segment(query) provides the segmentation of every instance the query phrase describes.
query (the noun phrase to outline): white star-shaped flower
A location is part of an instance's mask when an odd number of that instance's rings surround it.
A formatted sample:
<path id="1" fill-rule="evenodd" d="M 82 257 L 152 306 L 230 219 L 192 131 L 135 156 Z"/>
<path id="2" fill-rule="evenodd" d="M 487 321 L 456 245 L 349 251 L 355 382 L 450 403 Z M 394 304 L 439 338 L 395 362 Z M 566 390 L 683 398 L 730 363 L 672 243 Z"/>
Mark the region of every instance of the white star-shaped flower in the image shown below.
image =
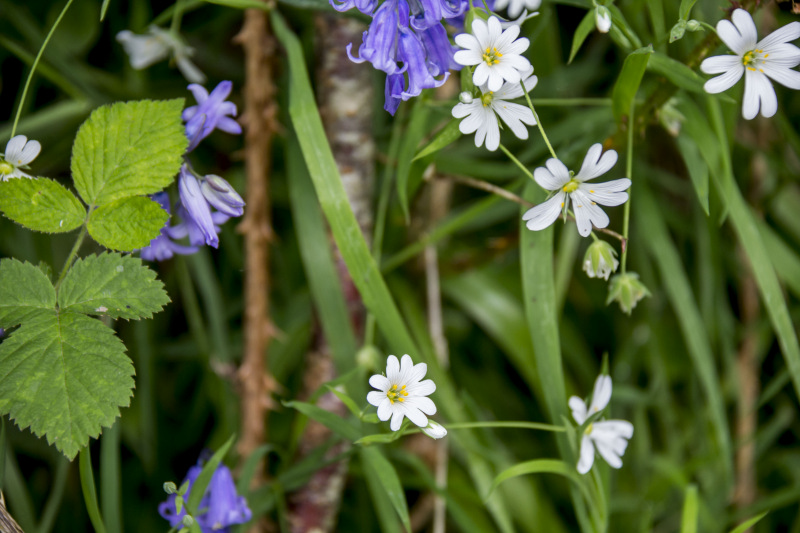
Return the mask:
<path id="1" fill-rule="evenodd" d="M 551 158 L 546 163 L 547 168 L 539 167 L 534 172 L 535 181 L 543 188 L 554 193 L 549 199 L 527 211 L 523 216 L 529 230 L 540 230 L 550 226 L 560 215 L 568 210 L 570 199 L 580 235 L 586 237 L 591 233 L 592 227 L 605 228 L 609 223 L 609 218 L 598 205 L 617 206 L 627 201 L 628 195 L 625 191 L 631 186 L 630 179 L 624 178 L 603 183 L 585 183 L 611 170 L 618 158 L 616 151 L 609 150 L 602 154 L 602 145 L 598 143 L 590 147 L 579 172 L 575 177 L 559 159 Z"/>
<path id="2" fill-rule="evenodd" d="M 487 84 L 489 91 L 497 91 L 501 89 L 504 80 L 513 84 L 518 84 L 522 78 L 522 74 L 528 71 L 531 67 L 530 62 L 520 54 L 528 48 L 530 41 L 526 38 L 517 38 L 521 28 L 517 25 L 513 25 L 503 30 L 498 17 L 490 17 L 487 23 L 477 17 L 472 24 L 472 34 L 460 34 L 455 37 L 456 44 L 464 49 L 455 53 L 454 58 L 457 63 L 466 66 L 477 65 L 473 74 L 473 83 L 477 86 Z"/>
<path id="3" fill-rule="evenodd" d="M 522 86 L 518 83 L 506 83 L 497 91 L 489 91 L 487 84 L 480 87 L 482 95 L 466 103 L 459 103 L 452 109 L 452 115 L 456 118 L 466 118 L 459 123 L 459 130 L 465 134 L 476 133 L 475 144 L 479 148 L 485 141 L 487 149 L 493 151 L 498 148 L 500 139 L 500 131 L 497 117 L 498 115 L 517 137 L 521 139 L 528 139 L 528 132 L 524 124 L 537 125 L 531 109 L 525 106 L 506 101 L 523 96 Z M 530 92 L 537 84 L 538 78 L 531 75 L 533 71 L 532 66 L 523 76 L 526 92 Z"/>
<path id="4" fill-rule="evenodd" d="M 189 58 L 193 53 L 193 49 L 181 41 L 174 33 L 155 26 L 150 26 L 148 35 L 137 35 L 128 30 L 120 31 L 115 38 L 121 43 L 129 57 L 130 63 L 133 68 L 139 70 L 146 68 L 153 64 L 166 58 L 171 52 L 178 68 L 188 81 L 201 84 L 205 82 L 206 77 Z"/>
<path id="5" fill-rule="evenodd" d="M 508 7 L 507 13 L 510 18 L 515 19 L 525 10 L 533 12 L 539 8 L 541 4 L 541 0 L 497 0 L 494 5 L 494 11 L 499 11 Z"/>
<path id="6" fill-rule="evenodd" d="M 379 391 L 368 392 L 367 401 L 378 408 L 377 415 L 380 420 L 385 421 L 391 418 L 390 428 L 393 432 L 399 430 L 404 416 L 419 427 L 424 428 L 428 427 L 428 418 L 424 415 L 432 415 L 436 413 L 436 407 L 432 400 L 426 397 L 434 392 L 436 388 L 434 382 L 430 379 L 421 381 L 427 371 L 427 366 L 424 362 L 414 365 L 410 356 L 406 354 L 402 356 L 400 363 L 395 355 L 390 355 L 387 360 L 386 376 L 378 374 L 372 376 L 369 380 L 370 385 Z"/>
<path id="7" fill-rule="evenodd" d="M 23 168 L 27 169 L 29 163 L 37 157 L 41 150 L 41 146 L 39 142 L 35 140 L 28 141 L 27 137 L 23 135 L 17 135 L 7 142 L 5 153 L 0 155 L 2 158 L 0 161 L 0 181 L 6 181 L 12 178 L 33 177 L 21 170 Z"/>
<path id="8" fill-rule="evenodd" d="M 581 440 L 579 458 L 577 469 L 580 474 L 587 474 L 593 465 L 595 448 L 611 467 L 619 469 L 622 465 L 621 457 L 624 453 L 628 443 L 627 439 L 632 438 L 634 429 L 632 423 L 622 420 L 593 421 L 585 430 Z M 592 400 L 588 410 L 584 401 L 576 396 L 570 397 L 568 404 L 572 411 L 572 415 L 578 425 L 582 425 L 591 416 L 605 409 L 610 400 L 612 391 L 612 382 L 610 377 L 606 375 L 599 375 L 595 383 Z"/>
<path id="9" fill-rule="evenodd" d="M 722 74 L 707 81 L 704 86 L 706 92 L 714 94 L 727 90 L 737 83 L 744 74 L 745 79 L 744 96 L 742 106 L 742 114 L 745 119 L 753 119 L 760 112 L 763 117 L 772 117 L 777 111 L 777 97 L 769 78 L 791 89 L 800 89 L 800 72 L 791 69 L 800 63 L 800 49 L 789 42 L 800 37 L 800 22 L 795 21 L 773 32 L 761 41 L 757 41 L 757 31 L 751 15 L 743 9 L 736 9 L 732 16 L 732 21 L 724 20 L 719 21 L 716 28 L 720 39 L 737 55 L 728 55 L 711 57 L 704 60 L 699 68 L 706 74 Z"/>

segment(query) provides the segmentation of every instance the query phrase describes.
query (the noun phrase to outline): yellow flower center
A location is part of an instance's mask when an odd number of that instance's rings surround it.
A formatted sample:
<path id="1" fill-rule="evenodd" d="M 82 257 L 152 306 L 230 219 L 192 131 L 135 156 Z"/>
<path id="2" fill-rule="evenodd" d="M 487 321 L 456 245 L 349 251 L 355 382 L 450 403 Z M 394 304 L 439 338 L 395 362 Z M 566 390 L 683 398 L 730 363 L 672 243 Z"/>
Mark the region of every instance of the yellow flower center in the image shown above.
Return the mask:
<path id="1" fill-rule="evenodd" d="M 402 403 L 408 395 L 408 393 L 406 390 L 406 385 L 404 385 L 398 389 L 398 385 L 392 385 L 392 387 L 388 390 L 386 394 L 391 403 L 394 405 L 395 401 Z"/>
<path id="2" fill-rule="evenodd" d="M 575 179 L 571 179 L 567 184 L 563 186 L 562 190 L 567 193 L 569 193 L 573 192 L 578 189 L 580 183 L 579 181 Z"/>
<path id="3" fill-rule="evenodd" d="M 482 94 L 481 97 L 481 101 L 484 107 L 490 106 L 493 100 L 493 91 L 490 91 L 490 92 Z"/>
<path id="4" fill-rule="evenodd" d="M 585 430 L 585 435 L 590 435 L 593 429 L 593 424 L 589 424 Z"/>
<path id="5" fill-rule="evenodd" d="M 503 54 L 499 52 L 496 48 L 492 47 L 493 48 L 487 47 L 483 55 L 483 60 L 490 66 L 494 65 L 500 62 L 500 58 L 501 58 Z"/>
<path id="6" fill-rule="evenodd" d="M 12 165 L 7 162 L 3 160 L 0 164 L 0 175 L 8 175 L 12 173 L 14 169 Z"/>
<path id="7" fill-rule="evenodd" d="M 758 70 L 762 72 L 764 71 L 759 67 L 764 63 L 764 61 L 770 54 L 764 54 L 762 50 L 758 49 L 754 49 L 745 53 L 742 57 L 742 64 L 749 70 L 754 71 Z"/>

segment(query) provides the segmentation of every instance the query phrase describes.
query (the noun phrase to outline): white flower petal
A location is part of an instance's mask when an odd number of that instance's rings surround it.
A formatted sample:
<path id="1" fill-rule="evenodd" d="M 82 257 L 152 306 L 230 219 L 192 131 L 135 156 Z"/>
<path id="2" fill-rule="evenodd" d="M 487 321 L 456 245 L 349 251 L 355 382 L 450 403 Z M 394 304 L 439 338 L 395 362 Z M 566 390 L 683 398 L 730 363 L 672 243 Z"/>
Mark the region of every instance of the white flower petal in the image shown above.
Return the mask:
<path id="1" fill-rule="evenodd" d="M 606 10 L 601 13 L 599 9 L 595 9 L 595 17 L 596 27 L 599 32 L 604 33 L 608 33 L 611 27 L 612 23 L 610 16 L 607 10 Z"/>
<path id="2" fill-rule="evenodd" d="M 760 111 L 763 116 L 768 118 L 774 115 L 777 110 L 777 99 L 774 89 L 768 79 L 762 72 L 747 70 L 745 76 L 745 87 L 742 108 L 743 117 L 748 120 L 753 119 Z"/>
<path id="3" fill-rule="evenodd" d="M 206 77 L 202 71 L 185 55 L 176 56 L 176 64 L 182 75 L 190 82 L 200 84 L 206 82 Z"/>
<path id="4" fill-rule="evenodd" d="M 485 129 L 485 135 L 486 133 L 485 144 L 486 148 L 491 151 L 495 151 L 499 147 L 500 139 L 500 135 L 499 126 L 496 115 L 490 110 L 489 111 L 490 116 L 486 116 Z"/>
<path id="5" fill-rule="evenodd" d="M 589 415 L 591 415 L 601 411 L 607 406 L 610 400 L 612 392 L 612 382 L 610 376 L 601 374 L 597 378 L 594 387 L 592 399 L 589 409 Z"/>
<path id="6" fill-rule="evenodd" d="M 404 354 L 401 359 L 400 364 L 400 372 L 397 380 L 393 382 L 401 386 L 406 385 L 410 382 L 414 372 L 414 364 L 411 358 L 408 354 Z"/>
<path id="7" fill-rule="evenodd" d="M 773 66 L 765 63 L 762 67 L 764 74 L 786 87 L 797 90 L 800 90 L 800 72 L 786 68 Z"/>
<path id="8" fill-rule="evenodd" d="M 389 399 L 384 397 L 383 401 L 378 405 L 377 414 L 380 421 L 385 421 L 392 417 L 395 412 L 394 406 Z"/>
<path id="9" fill-rule="evenodd" d="M 390 380 L 385 376 L 377 374 L 370 377 L 369 384 L 374 388 L 384 392 L 388 390 L 391 386 Z"/>
<path id="10" fill-rule="evenodd" d="M 412 397 L 410 394 L 408 398 L 405 402 L 403 402 L 406 407 L 409 408 L 413 407 L 429 415 L 433 415 L 437 413 L 437 409 L 433 401 L 429 398 L 423 396 L 417 397 Z"/>
<path id="11" fill-rule="evenodd" d="M 775 45 L 764 51 L 764 65 L 788 68 L 793 68 L 800 63 L 800 48 L 792 44 L 785 43 Z"/>
<path id="12" fill-rule="evenodd" d="M 499 21 L 496 17 L 492 17 L 496 24 L 496 27 L 500 29 L 501 35 L 496 40 L 494 44 L 498 49 L 507 49 L 519 35 L 521 27 L 517 25 L 511 26 L 504 30 L 503 30 Z M 490 21 L 490 31 L 493 24 Z"/>
<path id="13" fill-rule="evenodd" d="M 390 383 L 394 384 L 398 383 L 398 380 L 400 372 L 400 364 L 396 356 L 390 355 L 387 359 L 387 363 L 386 376 Z"/>
<path id="14" fill-rule="evenodd" d="M 428 380 L 421 381 L 410 386 L 408 388 L 409 395 L 418 396 L 422 397 L 427 396 L 433 393 L 436 389 L 436 385 L 432 380 L 428 379 Z"/>
<path id="15" fill-rule="evenodd" d="M 368 393 L 367 398 L 368 403 L 374 406 L 379 407 L 384 401 L 388 401 L 387 397 L 385 393 L 386 392 L 372 391 Z"/>
<path id="16" fill-rule="evenodd" d="M 401 428 L 403 418 L 405 415 L 405 409 L 400 406 L 403 405 L 397 403 L 393 405 L 394 409 L 392 411 L 390 426 L 391 431 L 397 431 Z"/>
<path id="17" fill-rule="evenodd" d="M 419 363 L 413 366 L 410 375 L 410 379 L 405 383 L 410 384 L 415 384 L 419 382 L 423 379 L 427 372 L 427 363 Z"/>
<path id="18" fill-rule="evenodd" d="M 577 424 L 580 425 L 584 423 L 587 417 L 587 407 L 583 399 L 576 396 L 572 396 L 569 398 L 568 405 L 572 411 L 572 415 Z"/>
<path id="19" fill-rule="evenodd" d="M 761 49 L 768 53 L 771 53 L 769 49 L 773 46 L 780 43 L 788 43 L 797 39 L 800 38 L 800 22 L 795 21 L 774 31 L 756 44 L 755 48 Z"/>
<path id="20" fill-rule="evenodd" d="M 478 86 L 481 86 L 487 83 L 490 78 L 492 74 L 492 69 L 484 62 L 480 62 L 477 66 L 473 74 L 473 83 Z M 496 90 L 500 88 L 498 86 L 497 89 L 491 89 L 491 86 L 489 90 Z M 502 85 L 502 78 L 500 78 L 500 82 Z"/>
<path id="21" fill-rule="evenodd" d="M 580 474 L 586 474 L 591 470 L 594 460 L 594 447 L 590 438 L 586 435 L 584 435 L 581 440 L 580 451 L 580 456 L 577 469 Z"/>
<path id="22" fill-rule="evenodd" d="M 486 27 L 488 32 L 482 42 L 490 43 L 488 42 L 496 43 L 502 36 L 503 31 L 498 18 L 493 16 L 486 21 Z M 480 41 L 481 39 L 475 30 L 475 23 L 473 23 L 473 32 Z M 480 19 L 476 17 L 476 21 L 480 21 Z M 517 33 L 519 32 L 519 28 L 517 28 Z"/>
<path id="23" fill-rule="evenodd" d="M 500 118 L 507 124 L 516 137 L 523 139 L 528 139 L 528 131 L 524 124 L 535 125 L 535 120 L 532 111 L 528 108 L 520 105 L 499 100 L 493 100 L 492 107 Z"/>
<path id="24" fill-rule="evenodd" d="M 570 193 L 574 213 L 579 234 L 584 237 L 588 236 L 592 230 L 592 226 L 603 228 L 607 226 L 609 222 L 608 217 L 603 210 L 586 197 L 580 189 Z"/>
<path id="25" fill-rule="evenodd" d="M 433 421 L 429 421 L 428 426 L 421 429 L 425 434 L 434 439 L 440 439 L 447 435 L 447 430 L 442 425 L 437 423 Z"/>
<path id="26" fill-rule="evenodd" d="M 490 30 L 485 21 L 477 17 L 473 20 L 472 29 L 472 34 L 475 38 L 478 44 L 478 50 L 482 51 L 484 48 L 489 46 L 493 40 Z"/>
<path id="27" fill-rule="evenodd" d="M 605 420 L 597 422 L 593 425 L 593 429 L 592 436 L 599 435 L 603 436 L 612 434 L 615 436 L 627 439 L 632 438 L 634 431 L 633 423 L 623 420 Z"/>
<path id="28" fill-rule="evenodd" d="M 559 159 L 551 158 L 546 161 L 546 169 L 541 167 L 537 168 L 534 172 L 534 178 L 540 186 L 547 190 L 555 190 L 560 189 L 571 180 L 567 167 Z M 541 169 L 543 172 L 538 171 Z"/>
<path id="29" fill-rule="evenodd" d="M 7 144 L 4 156 L 7 161 L 12 162 L 19 159 L 27 142 L 27 137 L 23 135 L 16 135 L 15 137 L 11 138 Z"/>
<path id="30" fill-rule="evenodd" d="M 618 159 L 618 155 L 616 151 L 612 149 L 605 152 L 601 158 L 602 146 L 599 142 L 590 147 L 585 158 L 581 168 L 575 178 L 579 181 L 587 181 L 595 178 L 609 171 L 616 163 Z"/>
<path id="31" fill-rule="evenodd" d="M 755 25 L 750 15 L 746 10 L 738 9 L 733 12 L 732 21 L 724 20 L 719 21 L 717 25 L 717 32 L 721 40 L 734 52 L 740 56 L 749 51 L 754 49 L 757 41 L 757 34 Z"/>
<path id="32" fill-rule="evenodd" d="M 564 201 L 566 195 L 563 191 L 559 191 L 558 193 L 546 201 L 530 209 L 524 214 L 522 218 L 527 221 L 526 225 L 528 229 L 535 231 L 544 229 L 552 225 L 562 212 Z"/>
<path id="33" fill-rule="evenodd" d="M 454 54 L 454 58 L 455 62 L 461 65 L 465 66 L 469 66 L 481 64 L 483 60 L 482 55 L 478 53 L 472 49 L 467 49 L 458 51 Z M 467 34 L 462 34 L 456 38 L 464 36 L 473 37 Z"/>
<path id="34" fill-rule="evenodd" d="M 742 66 L 742 60 L 739 56 L 733 55 L 724 55 L 720 56 L 709 57 L 702 62 L 700 66 L 701 71 L 707 74 L 717 74 L 727 72 Z"/>
<path id="35" fill-rule="evenodd" d="M 743 65 L 739 64 L 737 67 L 733 68 L 725 73 L 709 80 L 704 85 L 704 89 L 707 93 L 716 94 L 727 90 L 737 83 L 742 76 L 745 70 Z"/>
<path id="36" fill-rule="evenodd" d="M 617 206 L 622 204 L 628 199 L 628 195 L 625 191 L 631 186 L 631 180 L 627 178 L 615 180 L 602 183 L 585 183 L 580 185 L 580 190 L 592 201 L 604 206 Z"/>
<path id="37" fill-rule="evenodd" d="M 622 461 L 619 454 L 618 454 L 612 441 L 604 440 L 600 440 L 596 438 L 592 438 L 593 442 L 598 452 L 601 456 L 612 468 L 619 469 L 622 465 Z M 594 436 L 594 431 L 591 435 Z M 626 442 L 623 439 L 622 442 Z"/>
<path id="38" fill-rule="evenodd" d="M 425 427 L 428 425 L 428 421 L 427 416 L 420 411 L 418 407 L 408 401 L 401 404 L 405 415 L 411 422 L 420 427 Z M 393 422 L 394 425 L 394 419 Z"/>

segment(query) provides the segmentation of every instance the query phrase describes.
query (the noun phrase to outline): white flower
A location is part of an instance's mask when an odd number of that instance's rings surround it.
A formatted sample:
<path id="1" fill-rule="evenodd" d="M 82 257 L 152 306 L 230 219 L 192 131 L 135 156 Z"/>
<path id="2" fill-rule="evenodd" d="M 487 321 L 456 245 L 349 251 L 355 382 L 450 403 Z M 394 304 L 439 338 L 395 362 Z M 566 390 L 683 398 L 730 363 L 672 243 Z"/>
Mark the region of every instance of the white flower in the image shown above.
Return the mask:
<path id="1" fill-rule="evenodd" d="M 627 201 L 629 195 L 625 191 L 631 186 L 630 179 L 624 178 L 603 183 L 584 183 L 605 173 L 615 165 L 618 157 L 616 151 L 610 149 L 601 156 L 602 145 L 598 143 L 590 147 L 578 174 L 574 176 L 560 160 L 551 157 L 546 163 L 547 168 L 539 167 L 534 172 L 534 177 L 537 183 L 545 189 L 556 193 L 549 199 L 527 211 L 523 216 L 523 220 L 527 220 L 527 227 L 532 230 L 540 230 L 550 226 L 562 212 L 566 213 L 571 198 L 579 234 L 585 237 L 590 234 L 593 225 L 598 228 L 605 228 L 609 223 L 609 217 L 597 205 L 617 206 Z"/>
<path id="2" fill-rule="evenodd" d="M 581 440 L 579 458 L 577 469 L 580 474 L 587 474 L 593 465 L 595 448 L 611 467 L 619 469 L 622 465 L 621 457 L 624 453 L 628 443 L 627 439 L 632 438 L 634 429 L 632 423 L 622 420 L 593 421 L 585 430 Z M 612 387 L 611 377 L 604 375 L 599 375 L 595 383 L 592 400 L 588 410 L 584 401 L 576 396 L 570 397 L 568 404 L 572 411 L 572 415 L 578 425 L 582 425 L 589 417 L 605 409 L 611 397 Z"/>
<path id="3" fill-rule="evenodd" d="M 500 131 L 497 117 L 498 115 L 519 139 L 528 139 L 528 131 L 523 124 L 537 125 L 531 109 L 525 106 L 505 101 L 523 96 L 522 86 L 518 83 L 506 83 L 497 91 L 489 91 L 487 84 L 480 87 L 482 96 L 466 103 L 464 98 L 452 109 L 452 115 L 456 118 L 465 118 L 459 125 L 460 131 L 465 134 L 476 133 L 475 144 L 478 148 L 483 144 L 485 139 L 487 149 L 493 151 L 498 148 L 500 139 Z M 533 69 L 532 66 L 523 76 L 524 85 L 527 92 L 533 89 L 539 80 L 536 76 L 531 76 Z"/>
<path id="4" fill-rule="evenodd" d="M 0 161 L 0 181 L 6 181 L 12 178 L 33 177 L 19 169 L 23 168 L 28 169 L 27 165 L 37 157 L 41 150 L 41 146 L 39 142 L 35 140 L 28 141 L 26 136 L 22 135 L 17 135 L 7 142 L 5 153 L 0 155 L 3 158 Z"/>
<path id="5" fill-rule="evenodd" d="M 120 31 L 115 38 L 121 43 L 129 57 L 131 65 L 134 69 L 140 70 L 148 67 L 157 62 L 167 58 L 171 52 L 174 57 L 178 68 L 188 81 L 201 84 L 205 82 L 206 77 L 189 59 L 194 50 L 185 44 L 171 32 L 155 26 L 149 26 L 149 35 L 137 35 L 128 30 Z"/>
<path id="6" fill-rule="evenodd" d="M 608 33 L 611 27 L 612 23 L 609 10 L 605 6 L 599 5 L 595 7 L 595 17 L 596 27 L 599 32 L 604 33 Z"/>
<path id="7" fill-rule="evenodd" d="M 429 421 L 428 426 L 421 429 L 425 434 L 434 439 L 440 439 L 447 435 L 447 431 L 442 425 L 437 423 L 433 421 Z"/>
<path id="8" fill-rule="evenodd" d="M 525 9 L 529 11 L 535 11 L 541 6 L 541 0 L 497 0 L 494 5 L 494 11 L 499 11 L 508 7 L 507 12 L 510 18 L 517 18 L 523 11 Z"/>
<path id="9" fill-rule="evenodd" d="M 391 417 L 390 428 L 394 431 L 399 430 L 404 416 L 419 427 L 424 428 L 428 427 L 428 420 L 425 414 L 432 415 L 436 413 L 436 408 L 433 402 L 427 396 L 433 393 L 436 388 L 432 380 L 421 381 L 427 371 L 427 366 L 424 362 L 414 365 L 410 356 L 406 354 L 402 356 L 401 364 L 394 355 L 390 355 L 387 360 L 386 375 L 373 375 L 369 381 L 370 385 L 379 391 L 368 392 L 367 401 L 371 404 L 378 407 L 377 415 L 380 420 L 385 421 Z"/>
<path id="10" fill-rule="evenodd" d="M 508 83 L 516 84 L 520 82 L 522 74 L 531 68 L 530 62 L 520 54 L 528 48 L 529 42 L 527 38 L 517 38 L 521 29 L 517 24 L 503 30 L 497 17 L 489 17 L 488 23 L 478 18 L 473 21 L 472 28 L 473 34 L 460 34 L 455 37 L 456 44 L 465 49 L 455 53 L 454 58 L 457 63 L 466 66 L 477 65 L 473 75 L 473 83 L 477 86 L 487 84 L 490 91 L 499 91 L 505 79 Z"/>
<path id="11" fill-rule="evenodd" d="M 763 117 L 772 117 L 777 111 L 777 97 L 768 77 L 789 88 L 800 89 L 800 73 L 791 69 L 800 63 L 800 48 L 788 43 L 800 37 L 800 22 L 795 21 L 775 31 L 757 43 L 757 31 L 751 15 L 743 9 L 736 9 L 732 16 L 732 22 L 722 19 L 717 25 L 717 32 L 721 40 L 737 55 L 728 55 L 711 57 L 704 60 L 699 68 L 706 74 L 722 74 L 707 81 L 704 86 L 706 92 L 714 94 L 730 89 L 744 75 L 745 79 L 744 96 L 742 106 L 742 114 L 745 119 L 753 119 L 760 111 Z"/>

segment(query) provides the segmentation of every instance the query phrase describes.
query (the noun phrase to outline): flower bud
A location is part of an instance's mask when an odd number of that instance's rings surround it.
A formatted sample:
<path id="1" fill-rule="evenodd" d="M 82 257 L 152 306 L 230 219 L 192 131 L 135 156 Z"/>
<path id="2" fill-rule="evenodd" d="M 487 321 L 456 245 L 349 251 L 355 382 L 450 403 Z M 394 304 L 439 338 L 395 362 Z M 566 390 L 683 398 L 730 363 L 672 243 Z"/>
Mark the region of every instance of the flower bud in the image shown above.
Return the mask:
<path id="1" fill-rule="evenodd" d="M 380 367 L 383 358 L 377 348 L 372 345 L 365 345 L 356 353 L 356 361 L 358 365 L 370 371 L 372 371 Z"/>
<path id="2" fill-rule="evenodd" d="M 163 485 L 163 490 L 168 494 L 173 494 L 177 493 L 177 487 L 175 483 L 170 481 L 171 482 L 165 482 Z"/>
<path id="3" fill-rule="evenodd" d="M 611 27 L 612 23 L 609 10 L 605 6 L 601 5 L 597 5 L 595 9 L 595 19 L 597 30 L 602 33 L 608 33 Z"/>
<path id="4" fill-rule="evenodd" d="M 421 429 L 425 434 L 434 439 L 440 439 L 447 435 L 447 431 L 442 425 L 435 422 L 431 420 L 429 420 L 428 426 Z"/>
<path id="5" fill-rule="evenodd" d="M 617 253 L 611 245 L 605 241 L 597 240 L 590 245 L 587 250 L 584 258 L 583 269 L 590 278 L 602 278 L 607 281 L 611 273 L 616 271 L 619 263 L 616 257 Z"/>
<path id="6" fill-rule="evenodd" d="M 693 20 L 689 20 L 686 24 L 686 29 L 691 32 L 703 31 L 702 30 L 702 26 L 700 22 L 696 20 L 692 19 Z"/>
<path id="7" fill-rule="evenodd" d="M 200 184 L 200 189 L 207 202 L 221 212 L 229 216 L 234 217 L 241 216 L 243 213 L 244 202 L 240 195 L 236 192 L 226 180 L 219 176 L 213 175 L 206 175 Z"/>
<path id="8" fill-rule="evenodd" d="M 195 521 L 192 516 L 187 514 L 183 517 L 182 521 L 182 525 L 185 527 L 191 527 L 194 523 Z"/>
<path id="9" fill-rule="evenodd" d="M 674 25 L 670 32 L 670 42 L 674 42 L 683 38 L 686 30 L 687 25 L 686 21 L 681 19 Z"/>
<path id="10" fill-rule="evenodd" d="M 651 295 L 648 289 L 639 280 L 638 274 L 632 272 L 628 272 L 613 276 L 610 281 L 608 297 L 606 303 L 607 305 L 616 300 L 619 304 L 622 311 L 629 315 L 640 300 L 647 296 Z"/>
<path id="11" fill-rule="evenodd" d="M 468 104 L 472 103 L 473 99 L 473 95 L 469 92 L 465 91 L 459 94 L 459 101 L 464 104 Z"/>

